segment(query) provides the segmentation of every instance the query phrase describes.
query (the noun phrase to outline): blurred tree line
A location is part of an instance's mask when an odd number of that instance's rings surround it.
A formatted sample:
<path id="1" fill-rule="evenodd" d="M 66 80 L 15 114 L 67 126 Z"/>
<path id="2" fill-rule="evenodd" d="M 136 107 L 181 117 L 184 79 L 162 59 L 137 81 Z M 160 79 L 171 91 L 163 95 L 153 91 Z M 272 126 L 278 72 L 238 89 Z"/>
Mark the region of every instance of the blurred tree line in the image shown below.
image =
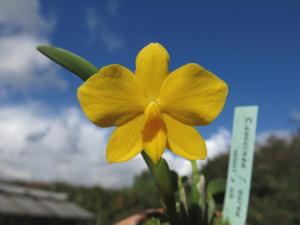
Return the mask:
<path id="1" fill-rule="evenodd" d="M 300 219 L 300 136 L 300 132 L 287 139 L 282 139 L 275 137 L 269 138 L 264 145 L 257 146 L 254 161 L 254 167 L 248 217 L 247 221 L 251 225 L 300 225 Z M 90 187 L 72 186 L 68 184 L 60 183 L 51 184 L 48 189 L 54 191 L 65 192 L 69 194 L 70 200 L 93 212 L 96 216 L 96 223 L 90 224 L 105 225 L 110 225 L 123 218 L 130 215 L 145 210 L 143 209 L 160 207 L 159 197 L 150 174 L 145 171 L 135 178 L 133 185 L 131 187 L 113 190 L 100 187 Z M 228 159 L 227 153 L 209 161 L 203 170 L 207 181 L 216 178 L 225 178 L 227 173 Z M 221 209 L 223 197 L 222 195 L 219 207 Z"/>
<path id="2" fill-rule="evenodd" d="M 132 186 L 120 189 L 107 189 L 97 186 L 93 187 L 79 186 L 74 186 L 64 183 L 56 183 L 48 185 L 48 190 L 68 193 L 69 200 L 78 204 L 96 215 L 96 222 L 88 223 L 83 223 L 83 225 L 110 225 L 128 216 L 142 211 L 149 208 L 157 208 L 161 207 L 158 194 L 150 173 L 145 171 L 135 177 L 134 182 Z"/>
<path id="3" fill-rule="evenodd" d="M 269 138 L 264 145 L 258 146 L 256 148 L 253 171 L 251 191 L 248 215 L 248 223 L 251 225 L 300 225 L 300 131 L 287 139 L 278 138 L 274 136 Z M 208 180 L 218 177 L 226 177 L 228 162 L 228 155 L 222 155 L 209 162 L 204 169 L 204 174 Z"/>

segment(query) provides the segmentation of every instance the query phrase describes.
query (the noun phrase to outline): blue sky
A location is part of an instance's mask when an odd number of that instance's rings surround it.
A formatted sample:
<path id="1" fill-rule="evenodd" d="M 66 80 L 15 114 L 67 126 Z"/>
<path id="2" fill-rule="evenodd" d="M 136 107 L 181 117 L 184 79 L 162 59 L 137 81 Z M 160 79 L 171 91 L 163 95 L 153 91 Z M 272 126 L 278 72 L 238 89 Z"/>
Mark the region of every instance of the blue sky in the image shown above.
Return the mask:
<path id="1" fill-rule="evenodd" d="M 57 19 L 57 25 L 55 31 L 50 35 L 53 44 L 73 51 L 86 58 L 99 67 L 111 63 L 120 63 L 134 70 L 134 62 L 136 53 L 145 45 L 150 42 L 160 42 L 167 48 L 171 56 L 170 68 L 174 69 L 188 62 L 197 62 L 221 77 L 229 84 L 230 92 L 226 106 L 224 111 L 216 122 L 217 126 L 221 124 L 229 128 L 231 127 L 233 107 L 241 105 L 251 105 L 256 104 L 260 106 L 258 131 L 274 129 L 290 128 L 289 117 L 292 112 L 300 110 L 299 100 L 300 92 L 298 88 L 300 79 L 299 59 L 300 55 L 300 31 L 298 27 L 300 19 L 300 4 L 296 1 L 252 1 L 247 3 L 239 1 L 205 1 L 118 1 L 115 13 L 108 13 L 109 2 L 101 1 L 78 1 L 70 6 L 59 1 L 48 1 L 42 4 L 45 13 L 54 13 Z M 92 10 L 99 26 L 104 23 L 110 33 L 124 44 L 112 50 L 106 47 L 107 43 L 101 39 L 102 27 L 95 27 L 90 29 L 86 27 L 87 17 Z M 74 92 L 78 85 L 76 78 L 63 74 L 71 86 L 67 94 L 71 96 L 65 100 L 77 105 Z M 202 129 L 204 134 L 215 128 L 214 124 L 206 129 Z"/>
<path id="2" fill-rule="evenodd" d="M 219 145 L 229 143 L 234 107 L 246 105 L 259 105 L 258 135 L 274 132 L 284 135 L 298 127 L 300 119 L 299 87 L 300 75 L 299 59 L 300 55 L 300 31 L 299 27 L 300 15 L 300 1 L 294 1 L 170 1 L 131 1 L 119 0 L 87 1 L 74 1 L 0 0 L 0 127 L 0 138 L 3 142 L 0 146 L 0 157 L 3 172 L 0 176 L 30 179 L 39 179 L 46 175 L 35 171 L 44 171 L 56 164 L 61 172 L 50 175 L 49 180 L 71 177 L 70 181 L 75 182 L 87 174 L 77 175 L 83 167 L 78 167 L 79 149 L 70 162 L 56 162 L 57 158 L 70 158 L 71 149 L 77 149 L 89 139 L 82 138 L 90 135 L 98 137 L 103 152 L 109 132 L 93 127 L 82 115 L 76 97 L 76 89 L 82 83 L 78 78 L 46 59 L 33 48 L 40 44 L 49 44 L 70 50 L 80 55 L 99 67 L 113 63 L 119 63 L 133 70 L 136 53 L 149 42 L 159 42 L 167 48 L 171 57 L 170 66 L 171 70 L 190 62 L 198 63 L 216 74 L 228 83 L 230 90 L 227 102 L 223 111 L 218 119 L 208 126 L 199 128 L 200 132 L 216 150 L 226 148 Z M 32 154 L 28 150 L 42 148 L 48 149 L 46 156 L 32 161 Z M 124 169 L 132 169 L 131 177 L 141 167 L 126 163 L 127 167 L 116 166 L 115 173 Z M 100 183 L 98 174 L 82 183 Z M 109 178 L 108 167 L 99 167 L 95 166 L 95 175 L 100 169 Z M 118 178 L 108 181 L 109 185 L 123 185 L 129 182 L 118 183 Z M 64 155 L 56 155 L 52 152 L 59 152 L 62 148 L 69 149 Z M 99 150 L 93 146 L 89 157 L 95 156 Z M 45 164 L 50 167 L 37 163 L 48 158 L 53 160 Z M 65 140 L 77 142 L 71 148 Z M 67 137 L 59 142 L 58 134 Z M 26 163 L 22 157 L 24 153 L 28 157 Z M 87 159 L 86 164 L 80 162 L 83 166 L 91 163 Z M 53 143 L 55 150 L 48 148 Z M 80 132 L 74 132 L 79 126 Z M 40 142 L 31 142 L 41 138 Z M 186 164 L 182 163 L 182 168 L 186 168 Z M 92 142 L 97 146 L 97 140 Z"/>

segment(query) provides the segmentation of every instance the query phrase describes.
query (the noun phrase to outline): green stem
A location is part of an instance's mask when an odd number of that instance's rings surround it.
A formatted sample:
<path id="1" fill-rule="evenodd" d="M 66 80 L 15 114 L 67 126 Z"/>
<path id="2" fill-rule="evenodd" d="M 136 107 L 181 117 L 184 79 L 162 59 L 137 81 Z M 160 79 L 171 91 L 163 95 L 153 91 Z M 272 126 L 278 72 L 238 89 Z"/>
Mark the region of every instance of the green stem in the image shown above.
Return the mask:
<path id="1" fill-rule="evenodd" d="M 199 188 L 200 180 L 200 176 L 198 166 L 196 161 L 194 159 L 192 162 L 191 160 L 192 170 L 192 187 L 191 200 L 192 204 L 199 204 L 200 195 Z"/>
<path id="2" fill-rule="evenodd" d="M 202 210 L 200 204 L 200 192 L 199 188 L 200 184 L 200 175 L 197 163 L 196 161 L 191 161 L 192 169 L 192 186 L 191 201 L 191 205 L 189 209 L 189 213 L 190 223 L 193 225 L 201 225 L 202 223 Z"/>
<path id="3" fill-rule="evenodd" d="M 159 160 L 157 164 L 154 164 L 150 158 L 149 158 L 145 152 L 142 152 L 142 155 L 154 179 L 156 185 L 158 189 L 165 208 L 166 208 L 166 214 L 169 220 L 171 225 L 180 225 L 178 216 L 176 210 L 175 191 L 176 191 L 174 183 L 174 180 L 171 172 L 166 161 L 162 158 Z"/>

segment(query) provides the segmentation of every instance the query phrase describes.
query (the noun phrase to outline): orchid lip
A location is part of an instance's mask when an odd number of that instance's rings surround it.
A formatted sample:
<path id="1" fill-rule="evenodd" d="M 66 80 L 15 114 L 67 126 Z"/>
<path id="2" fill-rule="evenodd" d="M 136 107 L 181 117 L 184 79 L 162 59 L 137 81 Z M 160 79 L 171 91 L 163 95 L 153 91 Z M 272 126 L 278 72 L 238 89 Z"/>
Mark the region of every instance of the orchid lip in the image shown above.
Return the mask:
<path id="1" fill-rule="evenodd" d="M 144 111 L 145 117 L 147 122 L 147 120 L 153 120 L 155 118 L 161 118 L 161 111 L 159 106 L 156 100 L 150 100 L 147 105 Z"/>

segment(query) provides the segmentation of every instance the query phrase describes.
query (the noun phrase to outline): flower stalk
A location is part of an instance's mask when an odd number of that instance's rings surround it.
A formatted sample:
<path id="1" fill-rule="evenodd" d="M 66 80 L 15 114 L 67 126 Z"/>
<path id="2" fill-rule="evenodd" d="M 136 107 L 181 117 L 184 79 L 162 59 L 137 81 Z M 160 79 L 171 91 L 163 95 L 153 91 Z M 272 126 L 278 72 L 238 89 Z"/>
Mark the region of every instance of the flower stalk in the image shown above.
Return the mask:
<path id="1" fill-rule="evenodd" d="M 173 182 L 176 182 L 170 170 L 166 161 L 162 158 L 155 165 L 145 152 L 140 153 L 142 154 L 143 158 L 147 165 L 154 179 L 156 185 L 159 191 L 161 198 L 166 210 L 166 213 L 171 225 L 179 225 L 179 220 L 178 215 L 176 211 L 176 205 L 175 194 L 176 188 L 174 187 L 177 185 Z"/>

